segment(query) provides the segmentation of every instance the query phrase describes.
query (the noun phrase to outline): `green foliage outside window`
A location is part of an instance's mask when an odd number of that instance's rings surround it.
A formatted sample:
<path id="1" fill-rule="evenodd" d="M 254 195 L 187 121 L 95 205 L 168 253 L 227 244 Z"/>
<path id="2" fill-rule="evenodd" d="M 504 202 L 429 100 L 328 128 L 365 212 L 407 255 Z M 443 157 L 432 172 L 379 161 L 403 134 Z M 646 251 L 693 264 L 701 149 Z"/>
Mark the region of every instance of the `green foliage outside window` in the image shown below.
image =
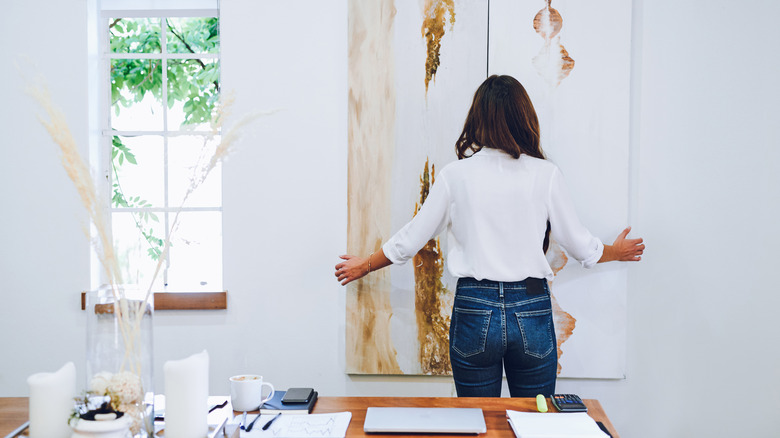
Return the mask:
<path id="1" fill-rule="evenodd" d="M 218 18 L 131 18 L 119 18 L 110 20 L 109 26 L 111 54 L 158 54 L 162 52 L 161 23 L 166 27 L 166 48 L 169 53 L 184 54 L 219 53 Z M 165 104 L 170 108 L 181 102 L 184 115 L 183 126 L 169 129 L 183 129 L 190 125 L 206 124 L 212 120 L 219 97 L 219 61 L 211 59 L 168 59 L 167 64 L 167 100 Z M 142 101 L 150 93 L 158 101 L 162 100 L 162 59 L 141 59 L 121 58 L 112 60 L 110 73 L 112 110 L 118 116 L 122 108 L 128 108 Z M 124 192 L 119 181 L 119 169 L 123 166 L 139 165 L 130 148 L 121 141 L 121 137 L 115 135 L 112 139 L 112 163 L 114 178 L 112 193 L 112 207 L 143 208 L 154 207 L 148 201 Z M 134 214 L 136 225 L 149 245 L 148 254 L 153 260 L 158 260 L 161 254 L 164 240 L 154 234 L 153 224 L 159 223 L 159 218 L 152 211 Z"/>

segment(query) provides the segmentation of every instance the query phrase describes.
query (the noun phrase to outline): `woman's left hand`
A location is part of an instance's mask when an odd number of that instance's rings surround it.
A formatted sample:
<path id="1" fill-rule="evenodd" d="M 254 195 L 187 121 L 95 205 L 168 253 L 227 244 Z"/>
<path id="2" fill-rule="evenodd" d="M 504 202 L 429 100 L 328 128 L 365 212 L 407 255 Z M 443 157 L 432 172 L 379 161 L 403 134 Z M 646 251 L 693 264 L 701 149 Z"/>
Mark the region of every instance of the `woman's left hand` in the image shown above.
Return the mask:
<path id="1" fill-rule="evenodd" d="M 598 263 L 613 261 L 640 261 L 645 247 L 643 238 L 629 239 L 627 237 L 632 227 L 628 227 L 621 232 L 612 245 L 604 245 L 604 251 Z"/>
<path id="2" fill-rule="evenodd" d="M 366 275 L 368 272 L 367 258 L 362 258 L 350 255 L 341 255 L 340 258 L 346 261 L 340 263 L 335 266 L 336 271 L 335 275 L 338 281 L 343 285 L 345 285 Z"/>

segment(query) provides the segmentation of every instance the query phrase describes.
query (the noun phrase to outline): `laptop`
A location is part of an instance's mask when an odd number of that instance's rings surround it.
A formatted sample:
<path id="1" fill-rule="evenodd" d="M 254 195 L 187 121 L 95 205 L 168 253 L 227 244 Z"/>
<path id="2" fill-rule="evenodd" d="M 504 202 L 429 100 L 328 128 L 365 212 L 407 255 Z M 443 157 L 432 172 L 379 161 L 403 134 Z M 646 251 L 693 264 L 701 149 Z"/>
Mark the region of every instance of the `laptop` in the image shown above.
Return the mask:
<path id="1" fill-rule="evenodd" d="M 368 407 L 364 423 L 364 432 L 403 433 L 436 433 L 471 434 L 486 433 L 486 426 L 482 410 L 478 408 L 435 408 L 413 407 Z"/>

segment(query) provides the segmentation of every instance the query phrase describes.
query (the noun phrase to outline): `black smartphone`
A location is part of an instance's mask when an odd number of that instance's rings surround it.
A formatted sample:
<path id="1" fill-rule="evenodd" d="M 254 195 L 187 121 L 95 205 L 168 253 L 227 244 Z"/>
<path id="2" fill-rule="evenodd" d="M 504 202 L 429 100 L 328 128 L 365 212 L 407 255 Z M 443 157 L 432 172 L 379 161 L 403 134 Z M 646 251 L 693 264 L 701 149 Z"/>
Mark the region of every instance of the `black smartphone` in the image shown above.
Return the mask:
<path id="1" fill-rule="evenodd" d="M 286 392 L 282 398 L 282 403 L 307 403 L 311 399 L 313 392 L 313 388 L 289 388 Z"/>

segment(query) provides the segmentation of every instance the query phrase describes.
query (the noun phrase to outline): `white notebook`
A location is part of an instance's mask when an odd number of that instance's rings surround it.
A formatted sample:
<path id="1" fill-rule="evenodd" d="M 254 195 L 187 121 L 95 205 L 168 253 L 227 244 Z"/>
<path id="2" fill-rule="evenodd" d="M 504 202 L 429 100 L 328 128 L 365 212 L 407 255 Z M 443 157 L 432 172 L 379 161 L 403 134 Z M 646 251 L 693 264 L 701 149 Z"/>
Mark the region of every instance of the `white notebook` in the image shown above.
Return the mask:
<path id="1" fill-rule="evenodd" d="M 339 412 L 323 414 L 287 414 L 278 416 L 267 429 L 263 431 L 263 426 L 276 416 L 272 414 L 262 414 L 250 432 L 240 431 L 240 438 L 261 438 L 265 437 L 282 438 L 344 438 L 352 416 L 351 412 Z M 234 420 L 234 425 L 242 422 L 242 415 L 237 415 Z M 255 416 L 248 416 L 246 421 L 251 422 Z"/>
<path id="2" fill-rule="evenodd" d="M 523 412 L 507 410 L 508 420 L 515 434 L 519 438 L 610 438 L 598 426 L 595 421 L 587 413 L 581 412 L 569 413 L 551 412 L 547 413 Z"/>
<path id="3" fill-rule="evenodd" d="M 473 434 L 486 432 L 486 426 L 482 410 L 478 408 L 443 408 L 401 407 L 368 407 L 364 424 L 364 432 L 405 433 L 454 433 Z"/>

